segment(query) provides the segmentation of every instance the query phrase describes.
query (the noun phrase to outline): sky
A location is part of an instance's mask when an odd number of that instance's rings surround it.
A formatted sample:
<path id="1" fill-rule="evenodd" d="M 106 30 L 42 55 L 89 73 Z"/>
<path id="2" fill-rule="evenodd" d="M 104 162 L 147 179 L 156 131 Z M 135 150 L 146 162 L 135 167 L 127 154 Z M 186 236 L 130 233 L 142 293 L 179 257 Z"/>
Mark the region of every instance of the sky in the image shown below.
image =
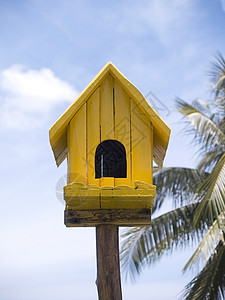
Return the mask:
<path id="1" fill-rule="evenodd" d="M 67 168 L 66 161 L 57 169 L 50 146 L 48 134 L 49 129 L 66 109 L 76 98 L 108 61 L 112 61 L 115 65 L 142 93 L 171 129 L 171 137 L 164 165 L 195 167 L 197 162 L 194 148 L 183 132 L 184 125 L 175 109 L 174 100 L 178 96 L 190 102 L 199 97 L 208 98 L 210 89 L 207 73 L 211 61 L 218 51 L 225 55 L 225 38 L 223 34 L 225 26 L 225 0 L 142 0 L 138 1 L 44 0 L 0 0 L 0 130 L 1 142 L 0 153 L 2 160 L 1 164 L 0 257 L 0 299 L 9 300 L 97 300 L 97 292 L 95 284 L 96 276 L 95 228 L 65 228 L 63 219 L 64 205 L 61 192 L 64 184 Z M 135 282 L 125 281 L 122 272 L 123 296 L 125 300 L 175 300 L 193 274 L 182 275 L 182 268 L 191 254 L 191 249 L 164 258 L 157 264 L 146 269 Z"/>

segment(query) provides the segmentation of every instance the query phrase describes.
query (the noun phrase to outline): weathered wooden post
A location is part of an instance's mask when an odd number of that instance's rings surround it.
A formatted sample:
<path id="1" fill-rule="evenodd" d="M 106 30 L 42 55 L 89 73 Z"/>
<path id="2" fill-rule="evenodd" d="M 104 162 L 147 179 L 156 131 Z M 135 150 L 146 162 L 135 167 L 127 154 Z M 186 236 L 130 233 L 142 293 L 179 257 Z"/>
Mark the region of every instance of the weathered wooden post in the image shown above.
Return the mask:
<path id="1" fill-rule="evenodd" d="M 65 212 L 65 226 L 70 227 L 96 226 L 97 262 L 97 286 L 100 300 L 122 300 L 119 263 L 118 226 L 145 226 L 150 224 L 153 201 L 155 194 L 155 187 L 152 183 L 153 160 L 161 167 L 166 151 L 170 133 L 170 129 L 152 108 L 141 94 L 116 68 L 112 63 L 108 63 L 95 78 L 50 129 L 50 141 L 55 158 L 58 167 L 66 157 L 68 162 L 68 183 L 64 188 L 64 198 L 66 203 Z"/>
<path id="2" fill-rule="evenodd" d="M 109 299 L 118 300 L 122 300 L 122 296 L 120 275 L 119 254 L 118 230 L 118 226 L 114 225 L 106 225 L 105 224 L 96 226 L 96 237 L 97 259 L 97 285 L 99 297 L 100 300 Z"/>

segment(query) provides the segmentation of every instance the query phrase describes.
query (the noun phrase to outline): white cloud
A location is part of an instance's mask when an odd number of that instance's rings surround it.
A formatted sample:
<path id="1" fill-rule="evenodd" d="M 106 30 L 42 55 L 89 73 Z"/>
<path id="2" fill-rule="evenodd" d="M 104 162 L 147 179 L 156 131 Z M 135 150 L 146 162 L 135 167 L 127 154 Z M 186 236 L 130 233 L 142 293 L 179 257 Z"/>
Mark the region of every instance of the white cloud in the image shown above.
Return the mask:
<path id="1" fill-rule="evenodd" d="M 43 123 L 47 119 L 48 115 L 52 108 L 61 103 L 68 102 L 72 102 L 78 94 L 76 90 L 71 85 L 57 77 L 55 75 L 50 69 L 43 68 L 39 70 L 27 69 L 20 65 L 14 65 L 9 68 L 4 70 L 0 74 L 0 125 L 6 127 L 14 129 L 22 129 L 33 128 Z"/>

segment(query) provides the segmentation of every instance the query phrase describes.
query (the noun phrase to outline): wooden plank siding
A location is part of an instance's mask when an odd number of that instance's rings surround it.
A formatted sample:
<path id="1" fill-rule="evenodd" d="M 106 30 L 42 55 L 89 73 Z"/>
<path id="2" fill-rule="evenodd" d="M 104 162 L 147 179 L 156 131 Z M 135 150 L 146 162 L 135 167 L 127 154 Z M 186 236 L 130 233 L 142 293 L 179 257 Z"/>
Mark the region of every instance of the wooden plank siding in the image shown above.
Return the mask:
<path id="1" fill-rule="evenodd" d="M 153 140 L 152 133 L 152 128 L 151 124 L 149 120 L 145 114 L 136 103 L 132 99 L 131 104 L 131 125 L 132 147 L 132 170 L 133 178 L 132 176 L 133 181 L 138 180 L 146 182 L 152 184 L 152 150 L 153 146 L 152 141 Z"/>
<path id="2" fill-rule="evenodd" d="M 71 120 L 69 124 L 69 128 L 68 133 L 69 133 L 68 140 L 68 165 L 69 167 L 68 172 L 69 174 L 68 179 L 69 183 L 74 181 L 81 182 L 87 184 L 86 169 L 86 102 L 74 116 Z"/>
<path id="3" fill-rule="evenodd" d="M 127 178 L 115 178 L 115 186 L 124 184 L 126 185 L 130 185 L 132 176 L 131 171 L 131 153 L 130 149 L 131 141 L 131 136 L 130 134 L 131 130 L 130 126 L 131 106 L 130 99 L 126 92 L 125 92 L 117 82 L 118 81 L 114 81 L 114 91 L 115 113 L 114 115 L 115 119 L 115 139 L 122 143 L 124 146 L 126 151 L 127 169 Z"/>
<path id="4" fill-rule="evenodd" d="M 68 108 L 63 114 L 55 123 L 51 128 L 49 132 L 49 136 L 51 145 L 57 165 L 58 167 L 67 156 L 67 134 L 68 126 L 71 120 L 78 111 L 88 100 L 98 87 L 104 85 L 104 81 L 110 77 L 117 81 L 123 89 L 141 108 L 146 114 L 150 122 L 152 122 L 154 129 L 154 142 L 153 147 L 154 159 L 156 163 L 160 166 L 162 165 L 167 148 L 170 134 L 170 129 L 153 109 L 146 100 L 143 96 L 133 84 L 110 62 L 97 74 L 97 75 L 78 97 Z"/>
<path id="5" fill-rule="evenodd" d="M 100 142 L 100 91 L 100 87 L 99 87 L 88 100 L 87 103 L 87 136 L 86 134 L 87 142 L 87 183 L 90 184 L 94 184 L 98 186 L 99 186 L 99 179 L 95 179 L 95 155 L 96 149 Z"/>
<path id="6" fill-rule="evenodd" d="M 81 107 L 71 120 L 68 127 L 68 170 L 69 176 L 68 183 L 75 181 L 87 184 L 93 184 L 101 187 L 122 185 L 135 186 L 135 180 L 143 181 L 152 184 L 153 137 L 153 126 L 144 112 L 129 96 L 115 79 L 109 74 L 103 82 L 88 99 L 86 103 Z M 97 146 L 102 142 L 109 139 L 114 139 L 120 142 L 124 145 L 126 151 L 127 167 L 127 178 L 121 178 L 105 177 L 98 179 L 95 178 L 95 154 Z"/>
<path id="7" fill-rule="evenodd" d="M 100 88 L 101 93 L 100 98 L 100 118 L 101 138 L 101 142 L 105 140 L 112 139 L 114 139 L 114 131 L 115 127 L 114 114 L 114 106 L 113 85 L 113 79 L 111 75 L 109 75 L 101 85 Z M 104 177 L 99 179 L 101 187 L 102 186 L 114 186 L 114 178 L 110 177 Z"/>

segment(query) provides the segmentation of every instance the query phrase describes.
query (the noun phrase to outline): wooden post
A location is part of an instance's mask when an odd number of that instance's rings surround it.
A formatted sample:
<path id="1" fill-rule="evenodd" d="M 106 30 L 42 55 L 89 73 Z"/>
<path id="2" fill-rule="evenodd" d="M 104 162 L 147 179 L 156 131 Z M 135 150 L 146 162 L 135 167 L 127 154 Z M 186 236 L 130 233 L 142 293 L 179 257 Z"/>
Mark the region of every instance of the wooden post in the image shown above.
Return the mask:
<path id="1" fill-rule="evenodd" d="M 118 226 L 114 225 L 104 225 L 106 224 L 96 226 L 96 237 L 97 259 L 97 285 L 99 300 L 122 300 L 122 296 L 120 274 L 119 253 L 118 230 Z"/>

